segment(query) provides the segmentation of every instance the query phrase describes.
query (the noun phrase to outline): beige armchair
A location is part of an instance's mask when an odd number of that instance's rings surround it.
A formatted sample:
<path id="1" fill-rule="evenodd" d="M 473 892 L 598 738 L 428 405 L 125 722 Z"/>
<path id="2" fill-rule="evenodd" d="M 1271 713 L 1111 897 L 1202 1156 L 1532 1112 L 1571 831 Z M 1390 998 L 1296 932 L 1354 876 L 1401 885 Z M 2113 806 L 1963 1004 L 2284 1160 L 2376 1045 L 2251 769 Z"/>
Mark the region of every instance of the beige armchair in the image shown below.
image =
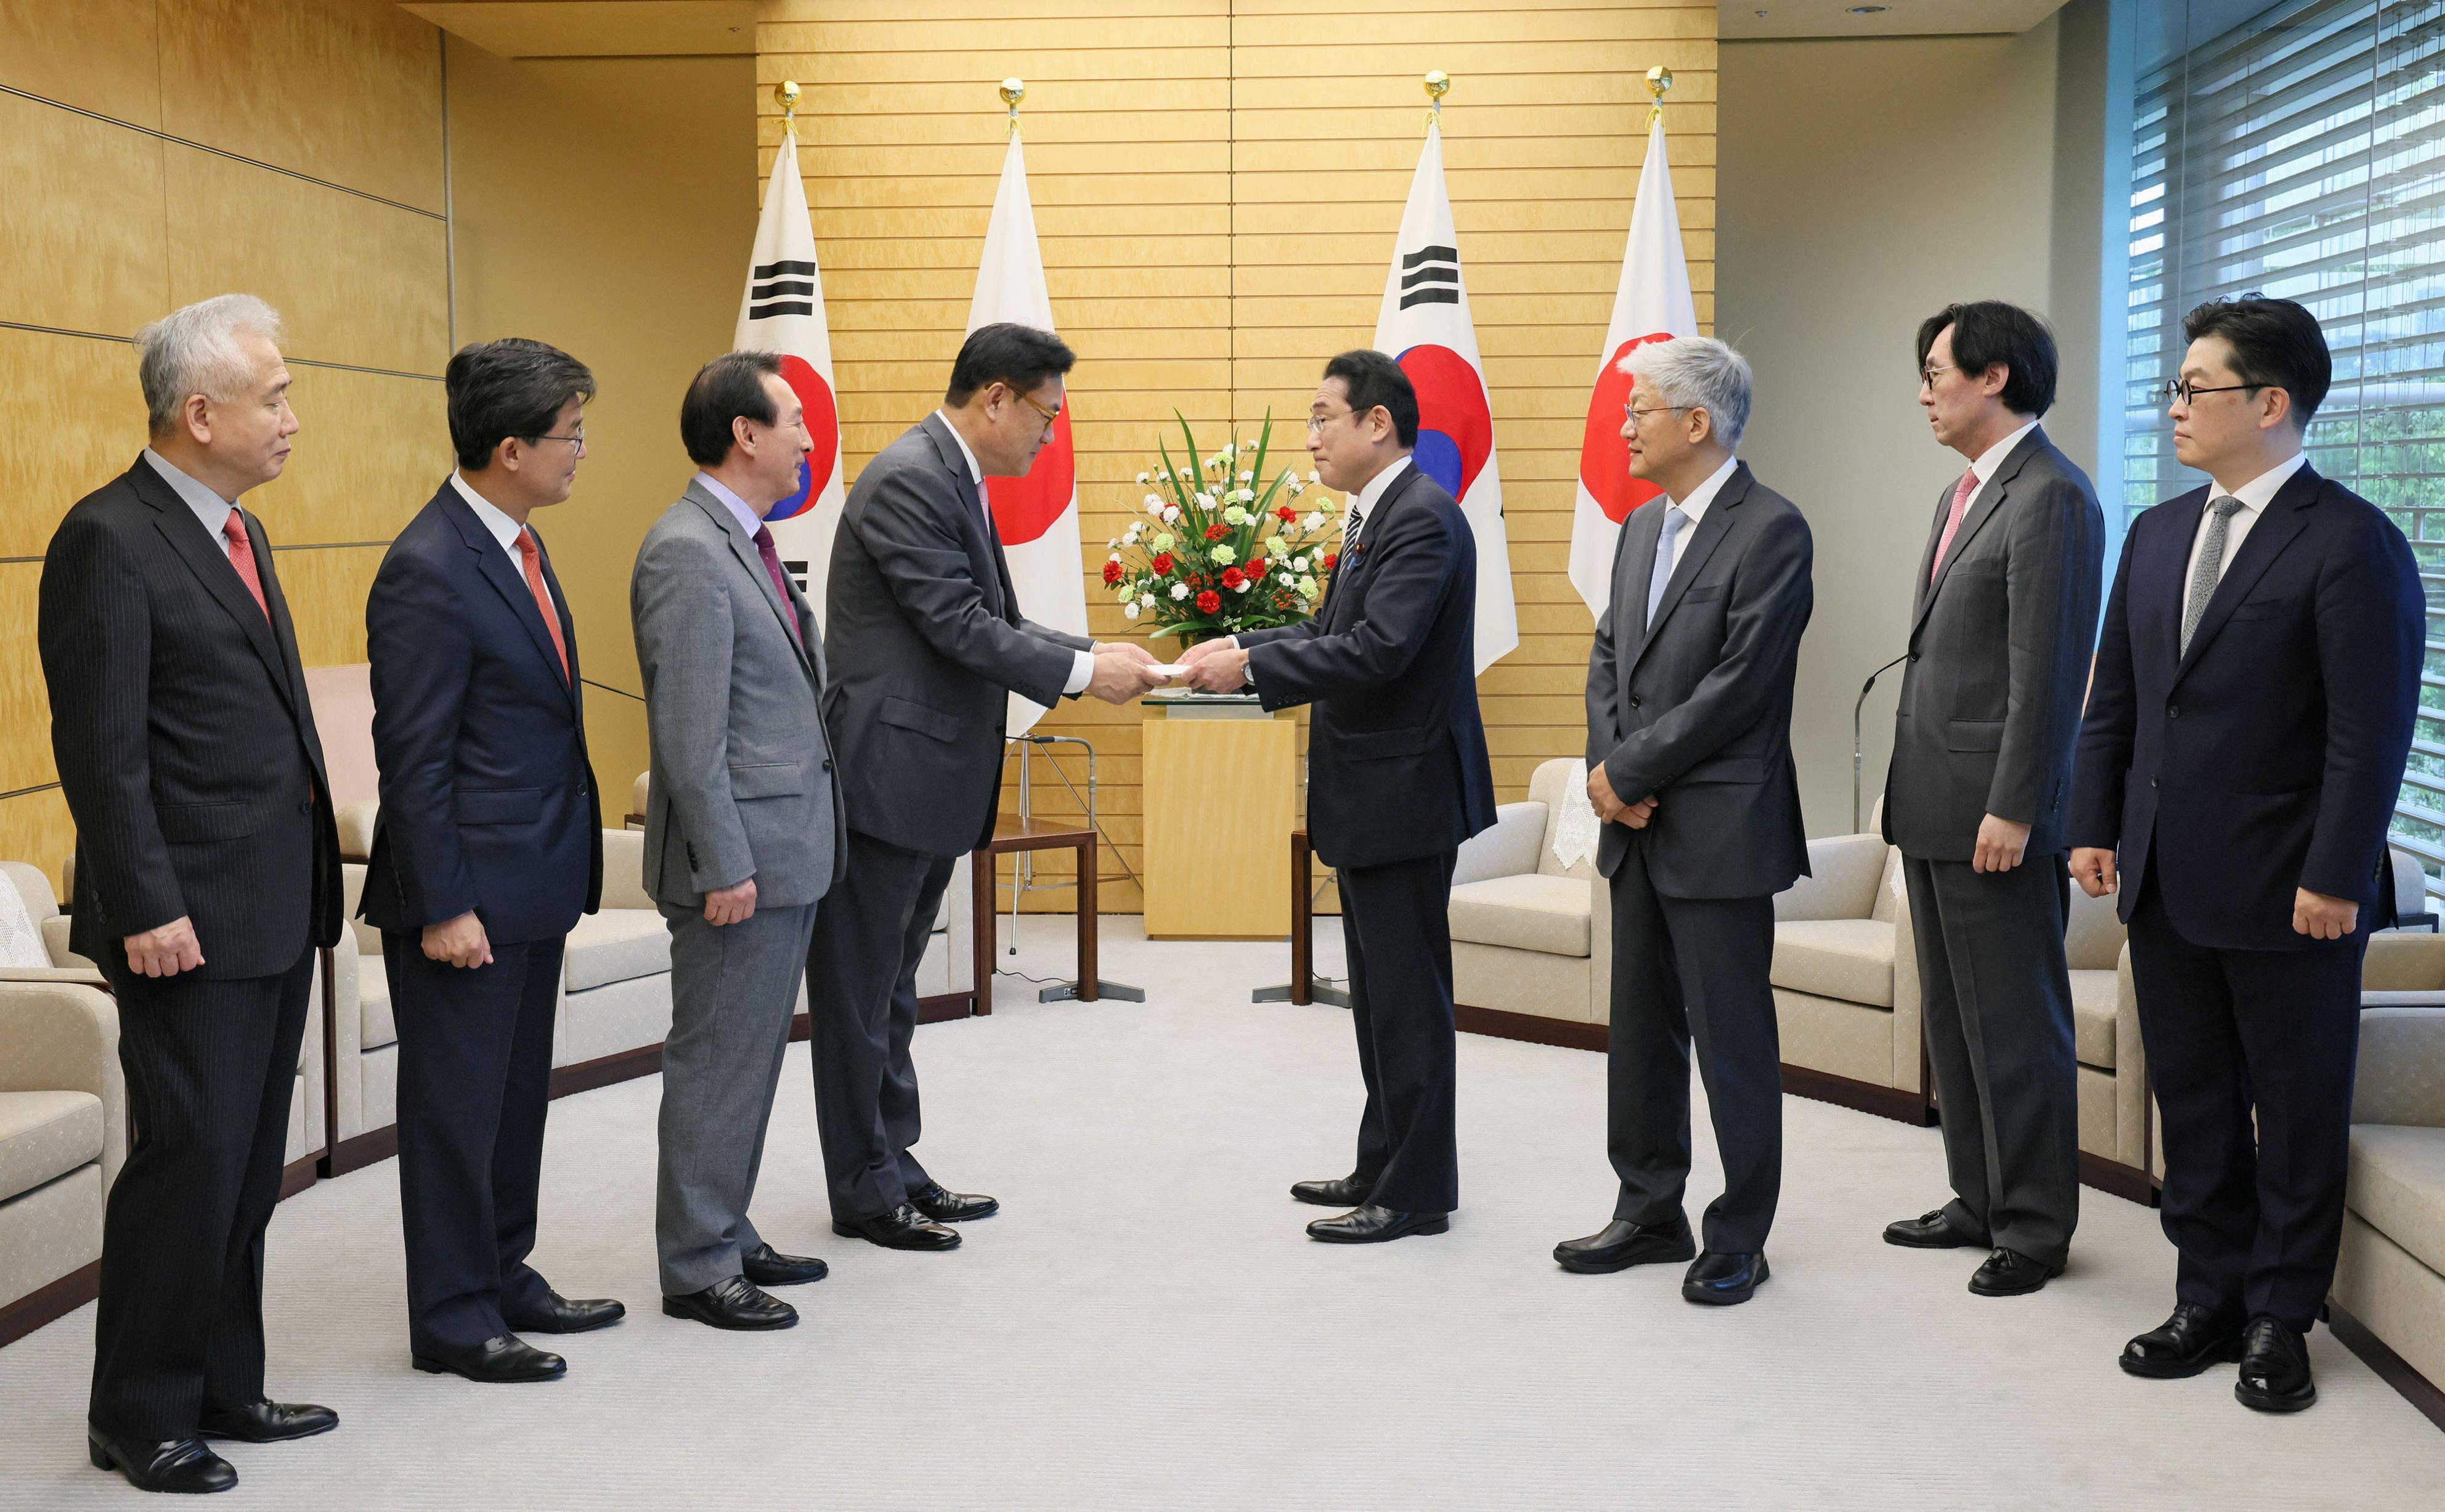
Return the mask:
<path id="1" fill-rule="evenodd" d="M 126 1155 L 128 1132 L 125 1092 L 119 1057 L 117 1009 L 95 964 L 66 951 L 65 927 L 48 880 L 38 868 L 14 862 L 0 865 L 44 938 L 48 965 L 0 969 L 0 1345 L 5 1345 L 81 1306 L 96 1295 L 105 1195 Z"/>
<path id="2" fill-rule="evenodd" d="M 2117 895 L 2091 899 L 2076 886 L 2071 888 L 2065 944 L 2073 999 L 2081 1177 L 2088 1185 L 2147 1204 L 2155 1202 L 2146 1126 L 2150 1099 L 2125 929 L 2118 917 Z"/>
<path id="3" fill-rule="evenodd" d="M 1610 1021 L 1611 917 L 1591 855 L 1565 868 L 1553 847 L 1577 762 L 1558 758 L 1542 763 L 1532 773 L 1528 801 L 1501 805 L 1494 827 L 1464 843 L 1457 858 L 1449 905 L 1457 1019 L 1462 1029 L 1539 1042 L 1604 1049 Z"/>
<path id="4" fill-rule="evenodd" d="M 1924 1063 L 1920 990 L 1911 917 L 1903 890 L 1899 852 L 1875 832 L 1820 838 L 1807 843 L 1811 872 L 1775 899 L 1775 944 L 1771 970 L 1786 1091 L 1923 1126 L 1934 1120 Z"/>
<path id="5" fill-rule="evenodd" d="M 2445 1388 L 2445 939 L 2434 934 L 2380 934 L 2372 937 L 2366 961 L 2344 1228 L 2332 1297 L 2335 1304 L 2436 1386 Z"/>

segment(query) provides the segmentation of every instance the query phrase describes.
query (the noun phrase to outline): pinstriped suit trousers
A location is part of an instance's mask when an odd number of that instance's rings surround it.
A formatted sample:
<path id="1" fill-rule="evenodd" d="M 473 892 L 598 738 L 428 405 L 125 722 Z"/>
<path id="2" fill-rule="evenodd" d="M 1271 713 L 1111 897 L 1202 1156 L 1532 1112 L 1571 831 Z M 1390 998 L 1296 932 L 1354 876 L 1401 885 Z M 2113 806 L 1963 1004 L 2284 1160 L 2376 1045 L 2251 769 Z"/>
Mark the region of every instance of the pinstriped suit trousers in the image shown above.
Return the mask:
<path id="1" fill-rule="evenodd" d="M 107 964 L 120 1015 L 120 1049 L 136 1135 L 106 1206 L 90 1421 L 104 1431 L 150 1442 L 193 1434 L 203 1408 L 237 1408 L 265 1400 L 265 1349 L 261 1301 L 266 1229 L 279 1196 L 295 1073 L 318 953 L 309 946 L 289 971 L 271 977 L 221 980 L 131 976 L 119 951 Z"/>

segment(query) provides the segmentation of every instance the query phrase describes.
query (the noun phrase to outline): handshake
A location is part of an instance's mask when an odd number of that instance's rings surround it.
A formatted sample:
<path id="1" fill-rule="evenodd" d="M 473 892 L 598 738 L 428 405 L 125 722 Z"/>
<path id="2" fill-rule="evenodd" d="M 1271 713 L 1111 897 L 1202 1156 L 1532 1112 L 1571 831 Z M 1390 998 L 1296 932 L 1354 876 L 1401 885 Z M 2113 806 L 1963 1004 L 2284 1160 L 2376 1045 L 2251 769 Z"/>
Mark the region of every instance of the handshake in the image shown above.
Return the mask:
<path id="1" fill-rule="evenodd" d="M 1226 693 L 1245 687 L 1248 653 L 1218 640 L 1187 647 L 1175 664 L 1159 663 L 1145 647 L 1133 642 L 1096 643 L 1093 647 L 1094 672 L 1084 692 L 1112 704 L 1123 704 L 1159 686 L 1174 681 L 1206 692 Z"/>

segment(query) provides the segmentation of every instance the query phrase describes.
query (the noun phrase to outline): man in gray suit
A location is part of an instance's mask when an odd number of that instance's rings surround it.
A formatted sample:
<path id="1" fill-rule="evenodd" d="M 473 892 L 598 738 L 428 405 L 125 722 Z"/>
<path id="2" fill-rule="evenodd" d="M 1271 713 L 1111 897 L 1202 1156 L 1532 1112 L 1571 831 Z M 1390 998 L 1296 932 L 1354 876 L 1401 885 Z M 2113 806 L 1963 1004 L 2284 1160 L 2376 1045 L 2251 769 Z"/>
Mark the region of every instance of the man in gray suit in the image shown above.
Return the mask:
<path id="1" fill-rule="evenodd" d="M 673 1027 L 664 1048 L 657 1234 L 664 1314 L 727 1329 L 778 1329 L 796 1323 L 796 1311 L 759 1288 L 821 1279 L 824 1261 L 776 1253 L 747 1218 L 818 901 L 837 883 L 845 855 L 838 778 L 821 714 L 826 671 L 812 610 L 781 567 L 763 516 L 794 490 L 811 443 L 801 406 L 772 353 L 740 351 L 714 360 L 696 376 L 681 405 L 681 439 L 700 468 L 681 499 L 647 531 L 631 581 L 632 616 L 647 706 L 652 756 L 644 880 L 672 931 Z"/>
<path id="2" fill-rule="evenodd" d="M 1637 347 L 1622 365 L 1634 378 L 1623 428 L 1633 475 L 1662 491 L 1623 522 L 1607 608 L 1596 627 L 1587 683 L 1589 798 L 1603 822 L 1596 867 L 1609 879 L 1614 944 L 1609 1056 L 1609 1148 L 1620 1186 L 1614 1220 L 1596 1234 L 1558 1244 L 1554 1257 L 1567 1270 L 1597 1274 L 1694 1255 L 1683 1201 L 1691 1156 L 1688 1068 L 1693 1041 L 1725 1173 L 1725 1192 L 1705 1211 L 1703 1245 L 1681 1286 L 1687 1300 L 1719 1306 L 1745 1302 L 1769 1274 L 1764 1248 L 1780 1195 L 1782 1097 L 1778 1027 L 1768 973 L 1773 948 L 1773 897 L 1808 869 L 1789 735 L 1798 647 L 1813 607 L 1813 537 L 1798 509 L 1757 480 L 1734 454 L 1751 404 L 1749 364 L 1725 343 L 1691 336 Z"/>
<path id="3" fill-rule="evenodd" d="M 1884 807 L 1884 838 L 1899 848 L 1917 946 L 1927 1052 L 1939 1102 L 1953 1202 L 1885 1228 L 1887 1242 L 1912 1247 L 1989 1249 L 1968 1285 L 1982 1297 L 2032 1293 L 2062 1271 L 2078 1210 L 2078 1119 L 2073 1018 L 2063 941 L 2068 902 L 2066 799 L 2100 605 L 2103 516 L 2088 478 L 2049 441 L 2037 420 L 2053 401 L 2058 363 L 2052 334 L 2036 315 L 2005 303 L 1950 305 L 1919 327 L 1920 398 L 1936 439 L 1970 464 L 1941 497 L 1915 581 L 1915 605 Z"/>
<path id="4" fill-rule="evenodd" d="M 1052 433 L 1074 356 L 1052 332 L 999 323 L 970 333 L 955 364 L 943 406 L 875 456 L 849 495 L 831 558 L 825 634 L 834 671 L 824 712 L 839 739 L 847 830 L 846 885 L 819 916 L 808 970 L 818 1117 L 835 1232 L 894 1249 L 948 1250 L 961 1241 L 944 1223 L 984 1217 L 999 1209 L 994 1198 L 947 1192 L 909 1153 L 921 1131 L 910 1044 L 918 1012 L 914 980 L 955 859 L 990 840 L 998 809 L 1008 693 L 1046 705 L 1083 692 L 1122 703 L 1158 683 L 1149 653 L 1135 644 L 1098 644 L 1030 622 L 1020 611 L 984 491 L 985 476 L 1024 476 Z"/>

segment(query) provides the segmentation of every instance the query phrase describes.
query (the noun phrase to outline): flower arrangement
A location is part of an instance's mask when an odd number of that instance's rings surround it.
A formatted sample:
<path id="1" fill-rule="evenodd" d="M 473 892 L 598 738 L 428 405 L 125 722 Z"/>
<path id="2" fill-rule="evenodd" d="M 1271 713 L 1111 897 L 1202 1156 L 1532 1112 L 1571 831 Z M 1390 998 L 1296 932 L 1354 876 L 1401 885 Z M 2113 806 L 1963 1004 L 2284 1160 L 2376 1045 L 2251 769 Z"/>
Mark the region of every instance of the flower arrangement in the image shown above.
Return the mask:
<path id="1" fill-rule="evenodd" d="M 1176 636 L 1183 645 L 1250 630 L 1296 624 L 1310 618 L 1337 561 L 1337 512 L 1332 499 L 1320 494 L 1302 507 L 1292 503 L 1318 480 L 1288 469 L 1267 478 L 1272 420 L 1269 410 L 1256 443 L 1226 441 L 1218 453 L 1202 457 L 1188 422 L 1175 411 L 1187 450 L 1179 465 L 1159 438 L 1160 471 L 1139 472 L 1143 513 L 1111 540 L 1101 576 L 1129 620 L 1155 622 L 1149 637 Z"/>

